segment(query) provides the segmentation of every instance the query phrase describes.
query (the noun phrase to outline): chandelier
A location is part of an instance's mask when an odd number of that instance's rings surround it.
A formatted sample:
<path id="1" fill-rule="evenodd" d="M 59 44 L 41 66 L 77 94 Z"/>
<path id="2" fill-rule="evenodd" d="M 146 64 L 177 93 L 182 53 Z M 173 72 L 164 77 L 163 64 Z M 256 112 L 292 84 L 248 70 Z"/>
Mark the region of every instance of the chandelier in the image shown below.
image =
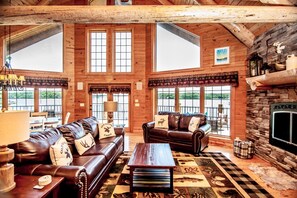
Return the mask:
<path id="1" fill-rule="evenodd" d="M 1 67 L 0 72 L 0 90 L 23 90 L 23 84 L 25 80 L 25 77 L 23 76 L 17 76 L 12 68 L 11 63 L 11 56 L 10 52 L 11 44 L 11 28 L 9 25 L 8 39 L 7 52 L 4 65 Z M 4 28 L 4 35 L 6 36 L 7 31 L 6 30 L 6 25 Z"/>

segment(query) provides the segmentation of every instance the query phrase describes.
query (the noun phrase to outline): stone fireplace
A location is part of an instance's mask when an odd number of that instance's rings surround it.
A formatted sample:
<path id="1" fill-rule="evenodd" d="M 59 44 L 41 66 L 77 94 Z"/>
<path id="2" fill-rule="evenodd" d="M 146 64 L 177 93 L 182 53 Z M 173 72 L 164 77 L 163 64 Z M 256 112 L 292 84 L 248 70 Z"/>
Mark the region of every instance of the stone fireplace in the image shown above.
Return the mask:
<path id="1" fill-rule="evenodd" d="M 295 154 L 297 154 L 297 102 L 295 103 L 279 103 L 271 104 L 270 107 L 270 126 L 269 143 L 272 145 L 280 148 Z"/>
<path id="2" fill-rule="evenodd" d="M 282 106 L 275 106 L 281 104 L 297 104 L 297 86 L 291 86 L 289 87 L 280 87 L 267 90 L 251 91 L 247 91 L 247 123 L 246 127 L 247 139 L 253 141 L 255 145 L 255 151 L 257 155 L 274 164 L 277 168 L 281 169 L 288 174 L 296 178 L 297 178 L 297 157 L 295 152 L 290 151 L 286 148 L 283 148 L 278 145 L 276 145 L 270 141 L 270 132 L 272 132 L 272 128 L 271 121 L 273 112 L 282 112 L 277 110 L 278 108 L 283 107 L 283 111 L 290 109 L 291 112 L 296 111 L 288 107 Z M 281 132 L 284 131 L 282 126 L 276 125 L 274 129 L 278 131 L 274 136 L 279 137 L 279 133 L 278 127 L 282 128 Z M 282 119 L 276 122 L 279 122 L 283 125 L 284 121 L 282 117 Z M 296 128 L 294 128 L 295 132 L 294 141 L 296 141 Z M 296 119 L 296 114 L 293 115 L 294 119 Z M 284 138 L 289 140 L 288 135 Z M 275 108 L 272 113 L 271 108 Z M 278 114 L 277 117 L 282 115 Z M 290 115 L 284 115 L 288 117 Z M 286 121 L 288 125 L 290 123 Z M 296 123 L 294 126 L 296 127 Z"/>
<path id="3" fill-rule="evenodd" d="M 247 113 L 246 132 L 247 138 L 253 141 L 255 145 L 255 151 L 257 155 L 269 161 L 277 167 L 297 179 L 297 164 L 296 147 L 292 144 L 296 144 L 296 124 L 292 126 L 288 120 L 293 119 L 295 124 L 296 122 L 296 117 L 295 110 L 285 106 L 276 106 L 279 104 L 283 105 L 287 103 L 293 103 L 297 104 L 297 83 L 290 86 L 278 85 L 266 90 L 257 90 L 253 91 L 248 88 L 247 95 Z M 297 23 L 293 23 L 289 24 L 279 24 L 256 38 L 252 47 L 248 51 L 248 55 L 257 52 L 268 64 L 276 62 L 278 57 L 273 46 L 274 42 L 281 42 L 285 47 L 281 56 L 284 61 L 287 55 L 293 54 L 297 55 L 296 41 L 297 31 Z M 274 140 L 270 140 L 272 133 L 274 129 Z M 273 116 L 277 119 L 276 123 L 272 122 Z M 287 111 L 284 115 L 279 111 Z M 290 127 L 293 127 L 293 134 L 292 135 Z M 284 107 L 284 109 L 277 111 L 280 107 Z M 282 136 L 284 131 L 286 131 L 286 136 Z M 248 71 L 246 76 L 249 77 Z M 287 113 L 288 110 L 292 113 Z"/>

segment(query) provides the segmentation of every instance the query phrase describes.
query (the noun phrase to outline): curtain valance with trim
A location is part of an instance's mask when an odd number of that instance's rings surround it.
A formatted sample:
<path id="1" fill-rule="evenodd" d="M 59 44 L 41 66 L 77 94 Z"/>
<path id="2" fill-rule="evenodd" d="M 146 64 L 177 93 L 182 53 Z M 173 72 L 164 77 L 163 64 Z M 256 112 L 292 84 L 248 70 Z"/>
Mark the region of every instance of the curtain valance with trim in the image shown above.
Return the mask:
<path id="1" fill-rule="evenodd" d="M 238 73 L 239 72 L 236 71 L 232 72 L 227 72 L 211 74 L 203 74 L 199 75 L 183 76 L 174 77 L 154 78 L 149 78 L 148 82 L 148 86 L 149 88 L 164 87 L 176 87 L 197 86 L 221 86 L 225 85 L 238 86 Z"/>
<path id="2" fill-rule="evenodd" d="M 110 86 L 106 85 L 90 85 L 89 88 L 89 92 L 92 93 L 130 93 L 131 91 L 131 87 L 128 85 L 114 85 Z"/>
<path id="3" fill-rule="evenodd" d="M 26 76 L 25 79 L 26 79 L 24 82 L 24 87 L 35 87 L 52 88 L 63 88 L 68 89 L 68 78 L 55 78 L 47 77 L 49 78 L 43 77 L 34 77 Z"/>

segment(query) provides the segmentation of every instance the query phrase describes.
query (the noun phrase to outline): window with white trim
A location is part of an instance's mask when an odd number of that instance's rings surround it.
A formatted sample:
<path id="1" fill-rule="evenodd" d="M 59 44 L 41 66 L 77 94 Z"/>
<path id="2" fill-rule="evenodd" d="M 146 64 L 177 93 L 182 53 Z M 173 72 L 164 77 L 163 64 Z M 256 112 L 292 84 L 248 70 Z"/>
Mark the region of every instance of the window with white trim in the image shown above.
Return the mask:
<path id="1" fill-rule="evenodd" d="M 90 71 L 93 72 L 106 72 L 107 70 L 107 52 L 106 54 L 107 48 L 107 35 L 105 31 L 92 31 L 90 34 Z"/>
<path id="2" fill-rule="evenodd" d="M 132 64 L 132 32 L 130 31 L 116 31 L 115 34 L 115 72 L 131 72 Z"/>
<path id="3" fill-rule="evenodd" d="M 22 90 L 9 90 L 8 93 L 8 108 L 14 110 L 27 110 L 33 112 L 34 112 L 34 88 L 25 88 Z"/>

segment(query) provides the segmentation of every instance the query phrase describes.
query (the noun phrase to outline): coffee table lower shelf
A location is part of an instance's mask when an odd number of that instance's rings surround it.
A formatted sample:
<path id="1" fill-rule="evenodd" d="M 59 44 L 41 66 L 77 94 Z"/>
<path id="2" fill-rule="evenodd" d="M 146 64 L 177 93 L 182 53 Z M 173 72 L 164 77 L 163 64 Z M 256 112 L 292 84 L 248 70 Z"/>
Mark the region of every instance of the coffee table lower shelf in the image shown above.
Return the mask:
<path id="1" fill-rule="evenodd" d="M 130 167 L 130 178 L 131 176 L 130 185 L 130 190 L 131 192 L 136 191 L 145 192 L 149 191 L 156 192 L 165 192 L 172 193 L 173 191 L 173 168 L 142 168 L 134 168 L 134 169 Z"/>

